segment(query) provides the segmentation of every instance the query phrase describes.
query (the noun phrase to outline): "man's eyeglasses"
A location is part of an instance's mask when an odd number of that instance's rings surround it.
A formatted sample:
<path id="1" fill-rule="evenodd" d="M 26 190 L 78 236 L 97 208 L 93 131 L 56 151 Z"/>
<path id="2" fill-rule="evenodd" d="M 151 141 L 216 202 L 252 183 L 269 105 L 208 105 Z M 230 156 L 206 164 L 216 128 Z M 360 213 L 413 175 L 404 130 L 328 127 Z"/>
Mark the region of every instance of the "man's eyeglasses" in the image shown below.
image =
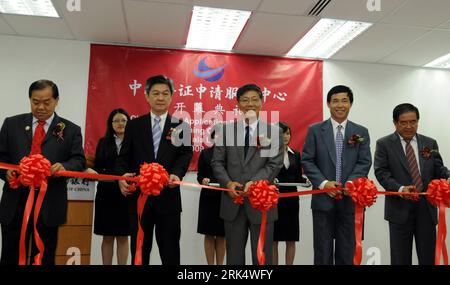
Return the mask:
<path id="1" fill-rule="evenodd" d="M 246 105 L 251 104 L 249 103 L 257 104 L 261 103 L 261 99 L 258 97 L 256 98 L 241 98 L 239 101 L 239 103 Z"/>
<path id="2" fill-rule="evenodd" d="M 127 123 L 128 120 L 124 119 L 121 119 L 117 120 L 113 120 L 112 123 L 115 124 L 123 123 Z"/>

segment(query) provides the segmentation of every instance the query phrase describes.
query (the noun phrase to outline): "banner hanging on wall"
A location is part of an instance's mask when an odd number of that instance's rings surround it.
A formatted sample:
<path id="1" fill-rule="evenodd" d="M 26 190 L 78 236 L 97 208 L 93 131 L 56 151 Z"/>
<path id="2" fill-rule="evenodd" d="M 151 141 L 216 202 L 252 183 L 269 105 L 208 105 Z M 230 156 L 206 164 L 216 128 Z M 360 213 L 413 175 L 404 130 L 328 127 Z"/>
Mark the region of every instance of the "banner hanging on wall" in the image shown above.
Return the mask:
<path id="1" fill-rule="evenodd" d="M 210 128 L 219 122 L 233 120 L 239 113 L 236 96 L 237 89 L 244 84 L 253 83 L 261 87 L 263 94 L 263 110 L 268 111 L 267 121 L 284 121 L 291 127 L 292 137 L 290 146 L 294 149 L 301 150 L 306 134 L 308 125 L 323 120 L 322 71 L 322 61 L 225 53 L 163 49 L 92 44 L 91 48 L 85 142 L 85 152 L 92 157 L 99 139 L 105 134 L 107 117 L 114 108 L 125 108 L 133 118 L 149 113 L 150 108 L 144 96 L 146 78 L 156 75 L 163 74 L 173 79 L 175 90 L 169 113 L 188 122 L 193 130 L 193 141 L 194 155 L 189 170 L 196 170 L 198 154 L 205 147 L 204 140 L 209 136 Z"/>

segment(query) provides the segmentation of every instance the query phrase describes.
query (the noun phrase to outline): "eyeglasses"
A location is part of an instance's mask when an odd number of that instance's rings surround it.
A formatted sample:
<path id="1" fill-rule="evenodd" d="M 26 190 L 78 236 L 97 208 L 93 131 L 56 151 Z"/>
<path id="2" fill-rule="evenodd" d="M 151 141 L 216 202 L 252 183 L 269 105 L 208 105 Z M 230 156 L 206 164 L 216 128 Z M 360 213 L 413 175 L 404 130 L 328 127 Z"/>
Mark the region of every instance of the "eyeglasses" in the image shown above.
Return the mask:
<path id="1" fill-rule="evenodd" d="M 127 123 L 128 120 L 124 119 L 120 119 L 116 120 L 113 120 L 112 123 L 115 124 L 123 123 Z"/>
<path id="2" fill-rule="evenodd" d="M 241 98 L 239 101 L 239 103 L 246 105 L 252 103 L 257 104 L 261 103 L 261 99 L 258 97 L 256 98 Z"/>
<path id="3" fill-rule="evenodd" d="M 153 97 L 157 97 L 161 96 L 165 99 L 170 97 L 172 94 L 170 92 L 166 91 L 164 92 L 151 92 L 149 95 Z"/>

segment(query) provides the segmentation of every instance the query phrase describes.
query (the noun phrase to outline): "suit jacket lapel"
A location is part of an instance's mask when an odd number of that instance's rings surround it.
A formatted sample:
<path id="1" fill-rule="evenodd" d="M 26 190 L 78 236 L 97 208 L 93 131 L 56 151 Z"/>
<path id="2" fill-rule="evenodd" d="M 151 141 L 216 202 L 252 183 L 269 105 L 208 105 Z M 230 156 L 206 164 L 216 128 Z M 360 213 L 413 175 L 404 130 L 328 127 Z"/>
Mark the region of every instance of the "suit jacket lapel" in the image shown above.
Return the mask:
<path id="1" fill-rule="evenodd" d="M 151 116 L 150 114 L 146 114 L 144 119 L 143 122 L 144 125 L 138 127 L 138 130 L 142 131 L 143 138 L 144 142 L 144 144 L 148 144 L 151 146 L 147 147 L 144 147 L 147 153 L 147 157 L 149 157 L 153 162 L 155 155 L 154 157 L 153 140 L 152 127 Z"/>
<path id="2" fill-rule="evenodd" d="M 347 124 L 345 130 L 344 136 L 343 147 L 343 167 L 342 165 L 343 170 L 343 174 L 350 174 L 351 171 L 349 172 L 344 171 L 344 170 L 348 164 L 347 161 L 348 157 L 349 147 L 348 142 L 351 136 L 355 134 L 355 128 L 354 124 L 350 121 L 348 119 Z"/>
<path id="3" fill-rule="evenodd" d="M 157 155 L 156 158 L 157 161 L 161 161 L 161 160 L 163 156 L 167 151 L 166 151 L 168 148 L 168 144 L 171 143 L 171 140 L 166 139 L 167 133 L 168 135 L 169 130 L 172 126 L 171 121 L 171 116 L 168 114 L 165 121 L 164 127 L 162 133 L 160 142 Z"/>
<path id="4" fill-rule="evenodd" d="M 418 134 L 415 136 L 417 137 L 418 151 L 420 170 L 421 175 L 422 179 L 423 182 L 424 180 L 423 174 L 425 173 L 424 170 L 424 160 L 421 154 L 421 150 L 423 149 L 424 145 L 424 143 L 421 136 Z"/>
<path id="5" fill-rule="evenodd" d="M 245 158 L 244 165 L 246 165 L 256 153 L 257 149 L 256 144 L 257 146 L 257 139 L 259 135 L 259 121 L 253 134 L 254 135 L 250 137 L 250 145 L 248 150 L 247 155 Z"/>
<path id="6" fill-rule="evenodd" d="M 59 116 L 55 113 L 54 113 L 55 115 L 46 133 L 46 135 L 43 141 L 42 142 L 42 147 L 53 135 L 53 130 L 54 130 L 56 125 L 61 121 Z"/>
<path id="7" fill-rule="evenodd" d="M 331 120 L 329 119 L 322 123 L 322 139 L 326 145 L 327 148 L 332 162 L 335 167 L 336 165 L 336 153 L 335 144 Z"/>
<path id="8" fill-rule="evenodd" d="M 237 143 L 241 142 L 239 140 L 240 136 L 244 138 L 243 142 L 245 146 L 245 131 L 244 132 L 244 136 L 242 136 L 242 130 L 245 130 L 243 122 L 242 121 L 238 121 L 233 125 L 234 127 L 234 145 L 238 146 L 237 150 L 238 152 L 239 158 L 241 162 L 241 165 L 244 166 L 245 164 L 245 159 L 244 146 L 241 146 Z"/>
<path id="9" fill-rule="evenodd" d="M 28 142 L 31 147 L 32 141 L 32 132 L 33 134 L 32 127 L 32 119 L 33 117 L 31 113 L 25 117 L 24 124 L 24 130 L 26 133 L 27 142 Z"/>
<path id="10" fill-rule="evenodd" d="M 400 139 L 398 134 L 397 133 L 393 133 L 395 134 L 392 134 L 391 139 L 394 149 L 396 149 L 397 154 L 398 153 L 400 162 L 407 172 L 410 173 L 410 171 L 406 156 Z"/>

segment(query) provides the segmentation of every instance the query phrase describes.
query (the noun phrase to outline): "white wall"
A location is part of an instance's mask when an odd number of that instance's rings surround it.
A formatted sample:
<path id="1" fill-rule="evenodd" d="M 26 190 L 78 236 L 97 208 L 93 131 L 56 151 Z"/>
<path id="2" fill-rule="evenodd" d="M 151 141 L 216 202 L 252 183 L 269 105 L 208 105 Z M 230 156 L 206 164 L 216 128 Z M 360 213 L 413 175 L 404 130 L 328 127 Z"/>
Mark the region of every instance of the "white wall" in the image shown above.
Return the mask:
<path id="1" fill-rule="evenodd" d="M 326 61 L 324 65 L 324 98 L 329 89 L 336 84 L 347 84 L 354 90 L 355 100 L 350 115 L 350 119 L 369 128 L 373 153 L 376 139 L 393 131 L 392 118 L 392 109 L 397 103 L 410 102 L 418 106 L 421 112 L 420 132 L 436 138 L 440 145 L 444 161 L 450 165 L 450 137 L 447 129 L 440 127 L 447 125 L 450 121 L 448 110 L 450 103 L 450 72 L 384 65 Z M 0 36 L 0 82 L 2 86 L 0 112 L 0 122 L 8 116 L 29 111 L 27 93 L 30 83 L 37 79 L 46 78 L 56 81 L 60 89 L 61 99 L 56 112 L 82 126 L 83 131 L 85 125 L 89 59 L 89 43 L 83 42 L 4 36 Z M 181 264 L 206 264 L 203 252 L 203 236 L 196 233 L 199 195 L 198 189 L 182 189 L 183 214 L 182 212 Z M 382 264 L 389 264 L 389 250 L 388 225 L 383 219 L 384 198 L 380 197 L 375 205 L 366 211 L 366 219 L 364 251 L 373 246 L 380 249 Z M 295 264 L 312 264 L 313 259 L 312 242 L 312 219 L 309 207 L 310 197 L 303 197 L 300 201 L 301 205 L 300 216 L 300 241 L 297 245 Z M 100 244 L 102 239 L 93 235 L 91 264 L 101 264 Z M 160 264 L 156 243 L 151 258 L 151 264 Z M 188 181 L 195 181 L 196 173 L 190 173 L 184 178 Z M 330 113 L 324 104 L 325 118 Z M 250 262 L 250 251 L 247 247 L 248 262 Z M 284 246 L 280 247 L 280 253 L 284 253 Z M 375 180 L 372 170 L 370 178 Z M 368 256 L 363 257 L 364 264 Z M 300 113 L 305 110 L 299 109 Z"/>

